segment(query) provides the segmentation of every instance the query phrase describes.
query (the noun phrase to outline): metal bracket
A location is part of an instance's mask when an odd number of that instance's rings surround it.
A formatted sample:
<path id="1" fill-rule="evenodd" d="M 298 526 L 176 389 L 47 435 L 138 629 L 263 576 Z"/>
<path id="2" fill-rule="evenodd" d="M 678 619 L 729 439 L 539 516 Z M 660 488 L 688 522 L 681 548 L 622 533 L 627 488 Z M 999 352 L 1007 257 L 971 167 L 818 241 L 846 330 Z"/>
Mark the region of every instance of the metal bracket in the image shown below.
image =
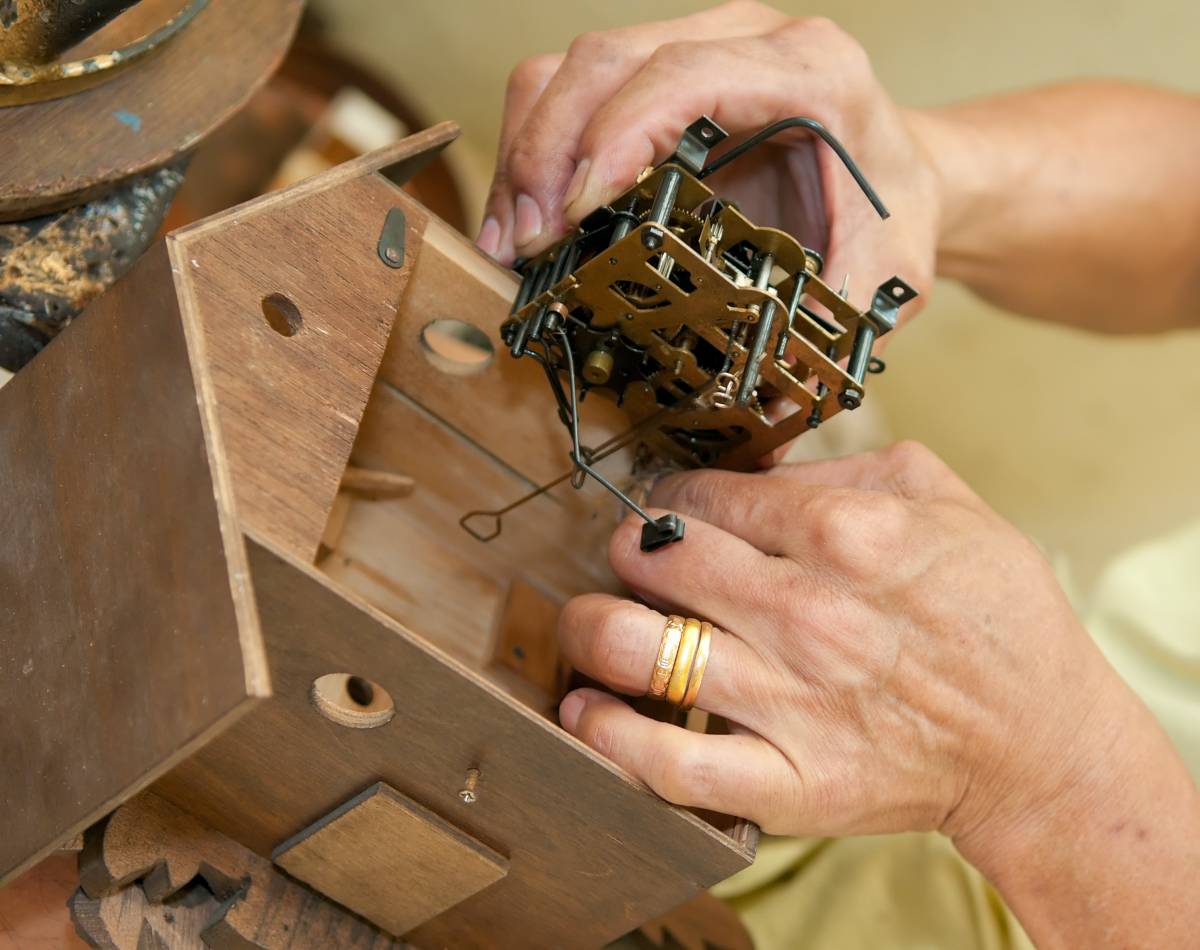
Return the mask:
<path id="1" fill-rule="evenodd" d="M 698 175 L 705 165 L 709 151 L 716 145 L 728 137 L 728 133 L 707 116 L 702 116 L 685 129 L 674 155 L 667 161 L 679 164 L 686 168 L 694 175 Z"/>
<path id="2" fill-rule="evenodd" d="M 405 256 L 406 224 L 406 216 L 401 208 L 392 208 L 387 215 L 380 236 L 378 244 L 378 253 L 381 260 L 388 266 L 394 269 L 403 267 Z"/>
<path id="3" fill-rule="evenodd" d="M 886 333 L 896 326 L 900 307 L 919 295 L 917 291 L 897 275 L 879 286 L 874 295 L 869 315 L 880 334 Z"/>

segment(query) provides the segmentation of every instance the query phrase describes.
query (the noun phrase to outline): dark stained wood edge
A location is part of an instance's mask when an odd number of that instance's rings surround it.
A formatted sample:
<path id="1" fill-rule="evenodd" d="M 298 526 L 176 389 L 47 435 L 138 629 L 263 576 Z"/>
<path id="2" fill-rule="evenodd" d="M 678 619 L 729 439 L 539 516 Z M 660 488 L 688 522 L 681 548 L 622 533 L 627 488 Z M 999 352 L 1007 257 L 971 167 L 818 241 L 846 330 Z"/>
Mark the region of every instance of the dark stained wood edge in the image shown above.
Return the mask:
<path id="1" fill-rule="evenodd" d="M 246 691 L 249 697 L 264 698 L 271 696 L 271 689 L 267 656 L 252 585 L 246 546 L 236 511 L 235 495 L 218 421 L 215 389 L 209 373 L 204 334 L 191 294 L 177 293 L 178 312 L 185 336 L 218 511 L 220 532 L 223 541 L 244 663 Z M 177 247 L 169 240 L 165 245 L 173 277 L 177 282 L 185 265 Z"/>

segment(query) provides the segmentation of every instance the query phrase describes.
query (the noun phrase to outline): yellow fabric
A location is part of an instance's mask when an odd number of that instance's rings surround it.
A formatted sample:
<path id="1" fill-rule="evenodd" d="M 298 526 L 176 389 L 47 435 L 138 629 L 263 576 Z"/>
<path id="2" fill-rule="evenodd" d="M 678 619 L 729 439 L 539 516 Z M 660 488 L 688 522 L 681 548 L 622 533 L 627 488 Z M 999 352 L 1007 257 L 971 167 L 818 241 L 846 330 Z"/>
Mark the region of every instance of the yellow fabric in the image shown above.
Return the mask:
<path id="1" fill-rule="evenodd" d="M 1033 947 L 1015 919 L 981 875 L 963 861 L 947 840 L 936 834 L 901 835 L 834 839 L 764 838 L 756 864 L 713 890 L 736 907 L 760 950 L 1020 950 Z M 1100 648 L 1156 715 L 1183 756 L 1194 777 L 1200 782 L 1200 523 L 1170 537 L 1141 546 L 1118 558 L 1099 580 L 1090 603 L 1079 611 Z"/>

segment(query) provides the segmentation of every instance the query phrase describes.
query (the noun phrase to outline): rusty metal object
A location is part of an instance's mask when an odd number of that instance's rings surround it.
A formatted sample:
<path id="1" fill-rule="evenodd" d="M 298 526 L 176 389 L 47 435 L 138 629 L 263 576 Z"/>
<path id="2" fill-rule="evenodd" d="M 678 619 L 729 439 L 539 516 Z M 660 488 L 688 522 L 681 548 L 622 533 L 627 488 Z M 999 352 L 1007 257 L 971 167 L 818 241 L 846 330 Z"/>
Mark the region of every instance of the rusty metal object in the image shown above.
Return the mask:
<path id="1" fill-rule="evenodd" d="M 119 47 L 103 49 L 67 62 L 45 61 L 85 37 L 138 0 L 88 0 L 83 6 L 93 14 L 90 18 L 79 12 L 76 3 L 61 0 L 0 0 L 0 106 L 12 106 L 62 97 L 104 82 L 157 51 L 192 21 L 209 0 L 189 0 L 157 28 L 123 42 Z M 6 11 L 17 18 L 10 29 L 20 31 L 7 35 L 2 26 Z M 23 23 L 29 27 L 20 32 Z"/>
<path id="2" fill-rule="evenodd" d="M 78 43 L 139 0 L 0 0 L 0 63 L 49 63 L 63 52 Z"/>
<path id="3" fill-rule="evenodd" d="M 128 270 L 152 240 L 183 177 L 181 162 L 135 177 L 99 199 L 65 211 L 20 222 L 0 225 L 0 367 L 15 372 L 28 362 L 91 301 Z"/>

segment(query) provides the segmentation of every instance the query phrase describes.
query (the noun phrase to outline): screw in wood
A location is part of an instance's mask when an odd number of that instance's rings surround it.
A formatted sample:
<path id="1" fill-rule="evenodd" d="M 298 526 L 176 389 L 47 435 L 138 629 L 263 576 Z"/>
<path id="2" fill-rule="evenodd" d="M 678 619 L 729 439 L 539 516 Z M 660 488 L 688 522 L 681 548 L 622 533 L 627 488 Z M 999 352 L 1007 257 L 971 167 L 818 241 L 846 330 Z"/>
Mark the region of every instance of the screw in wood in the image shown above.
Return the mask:
<path id="1" fill-rule="evenodd" d="M 476 790 L 480 774 L 480 770 L 476 768 L 470 768 L 466 773 L 463 787 L 458 793 L 460 800 L 465 804 L 473 804 L 477 799 L 477 794 Z"/>

